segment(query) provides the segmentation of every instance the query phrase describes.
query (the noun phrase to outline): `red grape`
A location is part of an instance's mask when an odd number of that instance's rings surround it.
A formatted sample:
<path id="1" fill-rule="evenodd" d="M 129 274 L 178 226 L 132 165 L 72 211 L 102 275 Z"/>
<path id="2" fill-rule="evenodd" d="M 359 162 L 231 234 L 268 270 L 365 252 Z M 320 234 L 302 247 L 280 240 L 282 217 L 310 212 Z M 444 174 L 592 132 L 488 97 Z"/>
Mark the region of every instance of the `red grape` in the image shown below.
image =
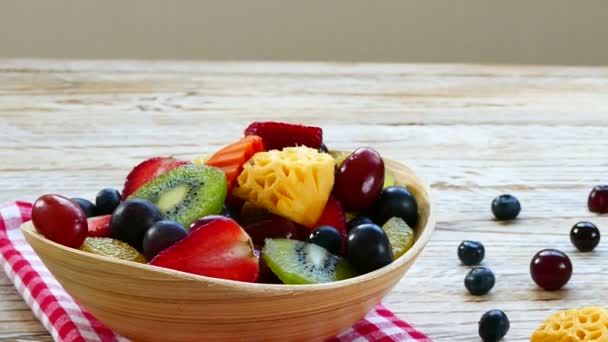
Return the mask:
<path id="1" fill-rule="evenodd" d="M 566 254 L 558 250 L 552 249 L 546 249 L 538 252 L 533 258 L 530 265 L 530 269 L 531 275 L 536 284 L 546 290 L 551 291 L 557 290 L 564 286 L 569 280 L 572 274 L 572 265 L 570 260 Z"/>
<path id="2" fill-rule="evenodd" d="M 346 158 L 337 170 L 335 176 L 334 194 L 347 210 L 356 212 L 361 211 L 371 206 L 379 196 L 383 188 L 385 170 L 384 163 L 380 155 L 374 149 L 363 147 L 356 150 Z"/>
<path id="3" fill-rule="evenodd" d="M 255 245 L 264 245 L 264 240 L 267 238 L 283 238 L 288 239 L 295 238 L 297 232 L 295 224 L 288 220 L 278 216 L 271 216 L 271 217 L 249 224 L 244 228 L 251 238 Z"/>
<path id="4" fill-rule="evenodd" d="M 88 231 L 87 217 L 79 205 L 65 197 L 59 195 L 49 194 L 41 197 L 37 199 L 32 208 L 32 221 L 37 231 L 50 240 L 69 247 L 78 248 L 82 245 L 87 235 Z"/>
<path id="5" fill-rule="evenodd" d="M 594 187 L 590 193 L 588 199 L 588 207 L 590 211 L 598 213 L 608 213 L 608 185 L 600 185 Z"/>

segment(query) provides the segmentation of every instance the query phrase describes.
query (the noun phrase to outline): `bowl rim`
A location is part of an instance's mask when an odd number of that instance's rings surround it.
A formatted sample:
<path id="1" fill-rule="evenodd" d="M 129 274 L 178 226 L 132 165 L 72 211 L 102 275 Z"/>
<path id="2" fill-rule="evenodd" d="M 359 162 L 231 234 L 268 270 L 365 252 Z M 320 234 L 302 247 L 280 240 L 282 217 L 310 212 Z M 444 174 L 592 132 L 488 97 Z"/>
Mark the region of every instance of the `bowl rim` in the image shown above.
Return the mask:
<path id="1" fill-rule="evenodd" d="M 419 254 L 430 239 L 435 229 L 436 220 L 433 210 L 434 205 L 432 194 L 428 185 L 406 165 L 393 159 L 383 158 L 407 170 L 426 193 L 429 205 L 429 215 L 425 226 L 421 227 L 423 231 L 409 250 L 390 264 L 374 271 L 351 278 L 327 283 L 313 284 L 299 284 L 295 285 L 281 284 L 251 283 L 205 276 L 139 263 L 88 253 L 75 248 L 67 247 L 46 238 L 36 231 L 32 221 L 25 222 L 20 227 L 22 232 L 50 246 L 86 259 L 117 264 L 124 266 L 137 268 L 149 272 L 154 272 L 186 280 L 190 280 L 208 284 L 213 284 L 230 288 L 237 288 L 241 290 L 260 291 L 264 292 L 269 291 L 278 292 L 312 291 L 337 289 L 383 277 L 409 262 Z"/>

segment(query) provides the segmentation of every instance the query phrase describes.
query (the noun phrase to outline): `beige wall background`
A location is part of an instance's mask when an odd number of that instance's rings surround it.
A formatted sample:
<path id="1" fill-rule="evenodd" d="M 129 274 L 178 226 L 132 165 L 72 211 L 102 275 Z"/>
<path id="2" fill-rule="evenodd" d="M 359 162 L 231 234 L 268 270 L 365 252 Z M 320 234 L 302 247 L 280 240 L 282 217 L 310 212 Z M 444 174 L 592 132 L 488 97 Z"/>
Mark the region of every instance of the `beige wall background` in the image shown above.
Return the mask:
<path id="1" fill-rule="evenodd" d="M 339 0 L 272 0 L 244 1 L 186 0 L 164 1 L 150 0 L 116 1 L 59 0 L 45 1 L 23 0 L 0 0 L 0 57 L 80 58 L 276 60 L 431 62 L 447 62 L 608 65 L 608 0 L 505 0 L 501 1 L 481 0 L 390 0 L 385 1 Z"/>

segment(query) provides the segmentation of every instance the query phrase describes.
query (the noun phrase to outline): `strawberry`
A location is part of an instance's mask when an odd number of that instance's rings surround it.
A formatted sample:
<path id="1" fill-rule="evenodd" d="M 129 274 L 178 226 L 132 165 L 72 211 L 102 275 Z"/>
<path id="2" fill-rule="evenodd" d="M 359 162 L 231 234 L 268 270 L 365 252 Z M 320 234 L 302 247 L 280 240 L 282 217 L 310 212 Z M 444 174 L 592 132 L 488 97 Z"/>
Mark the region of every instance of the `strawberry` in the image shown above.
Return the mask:
<path id="1" fill-rule="evenodd" d="M 188 164 L 188 162 L 179 160 L 172 157 L 156 157 L 144 161 L 136 166 L 129 174 L 126 179 L 122 194 L 122 200 L 124 200 L 142 186 L 152 180 L 182 165 Z"/>
<path id="2" fill-rule="evenodd" d="M 111 233 L 110 225 L 111 215 L 105 215 L 101 216 L 93 217 L 87 219 L 88 227 L 88 237 L 109 237 Z"/>
<path id="3" fill-rule="evenodd" d="M 346 220 L 344 212 L 342 206 L 338 200 L 334 196 L 330 196 L 324 209 L 323 213 L 314 226 L 313 229 L 322 225 L 328 225 L 336 228 L 341 235 L 343 240 L 343 249 L 346 243 L 347 235 Z M 313 232 L 309 229 L 309 233 Z"/>
<path id="4" fill-rule="evenodd" d="M 248 282 L 255 282 L 258 276 L 259 270 L 258 259 L 254 253 L 252 241 L 245 231 L 232 219 L 218 216 L 201 224 L 193 229 L 186 237 L 167 249 L 159 253 L 150 263 L 152 265 L 210 277 Z"/>
<path id="5" fill-rule="evenodd" d="M 255 135 L 250 135 L 241 139 L 222 148 L 208 159 L 205 163 L 207 165 L 216 167 L 225 172 L 229 191 L 232 188 L 236 179 L 243 169 L 243 164 L 249 160 L 255 153 L 264 151 L 264 146 L 261 138 Z"/>
<path id="6" fill-rule="evenodd" d="M 245 129 L 245 135 L 257 135 L 261 137 L 267 150 L 277 149 L 281 149 L 285 147 L 302 146 L 306 146 L 312 148 L 319 149 L 323 141 L 323 133 L 321 128 L 312 126 L 306 126 L 298 124 L 293 124 L 281 122 L 270 122 L 254 122 Z"/>

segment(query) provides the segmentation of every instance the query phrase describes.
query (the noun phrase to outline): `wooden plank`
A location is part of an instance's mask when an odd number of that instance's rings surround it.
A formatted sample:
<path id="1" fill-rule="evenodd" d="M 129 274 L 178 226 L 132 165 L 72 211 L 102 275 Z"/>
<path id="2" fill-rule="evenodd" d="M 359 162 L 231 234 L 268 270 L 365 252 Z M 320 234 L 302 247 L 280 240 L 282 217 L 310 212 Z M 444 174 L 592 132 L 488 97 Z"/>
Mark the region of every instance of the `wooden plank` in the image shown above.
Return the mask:
<path id="1" fill-rule="evenodd" d="M 608 137 L 608 68 L 580 68 L 505 66 L 284 63 L 208 63 L 3 60 L 0 65 L 0 202 L 18 198 L 31 201 L 43 193 L 54 192 L 91 198 L 101 187 L 121 187 L 125 175 L 137 161 L 156 155 L 173 155 L 184 159 L 213 151 L 240 134 L 247 122 L 258 119 L 284 120 L 322 125 L 328 146 L 347 150 L 364 144 L 376 148 L 384 155 L 405 162 L 431 184 L 439 220 L 437 231 L 418 263 L 386 299 L 387 306 L 437 341 L 477 341 L 477 320 L 486 309 L 503 308 L 512 320 L 508 341 L 526 341 L 535 327 L 552 311 L 573 306 L 608 304 L 596 295 L 607 289 L 606 268 L 602 263 L 608 248 L 600 244 L 598 251 L 587 255 L 575 252 L 568 239 L 569 228 L 581 218 L 596 222 L 604 233 L 608 218 L 591 215 L 586 208 L 586 196 L 593 185 L 606 181 Z M 575 273 L 566 290 L 550 293 L 538 290 L 529 278 L 528 265 L 533 253 L 545 247 L 561 248 L 572 257 Z M 456 247 L 462 239 L 481 240 L 487 246 L 486 264 L 497 274 L 497 284 L 490 296 L 475 298 L 467 295 L 462 283 L 467 270 L 456 258 Z M 4 275 L 0 275 L 0 338 L 48 339 Z M 513 224 L 502 224 L 492 220 L 489 208 L 492 197 L 504 192 L 515 193 L 523 204 L 521 218 Z"/>

